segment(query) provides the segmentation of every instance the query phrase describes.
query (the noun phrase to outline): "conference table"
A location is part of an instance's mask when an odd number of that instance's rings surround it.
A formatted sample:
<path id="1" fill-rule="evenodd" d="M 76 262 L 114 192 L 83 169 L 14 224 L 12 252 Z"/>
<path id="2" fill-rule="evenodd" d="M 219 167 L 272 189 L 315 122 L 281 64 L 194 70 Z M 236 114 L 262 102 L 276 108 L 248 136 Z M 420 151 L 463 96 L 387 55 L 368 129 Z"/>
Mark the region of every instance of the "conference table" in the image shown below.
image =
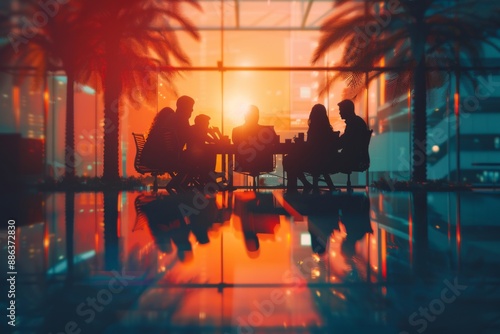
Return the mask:
<path id="1" fill-rule="evenodd" d="M 301 148 L 306 143 L 302 142 L 284 142 L 286 143 L 279 142 L 281 143 L 276 143 L 266 146 L 265 149 L 270 151 L 274 154 L 287 154 L 293 151 Z M 241 145 L 237 145 L 233 143 L 218 143 L 214 144 L 206 144 L 207 149 L 217 154 L 226 154 L 233 155 L 237 153 L 240 146 L 241 151 Z M 255 150 L 260 151 L 259 146 L 254 146 Z M 252 146 L 248 144 L 247 148 L 252 148 Z"/>
<path id="2" fill-rule="evenodd" d="M 206 144 L 207 150 L 215 154 L 221 155 L 222 159 L 222 172 L 227 174 L 228 184 L 229 188 L 233 188 L 234 156 L 238 153 L 243 154 L 252 151 L 257 152 L 265 150 L 268 153 L 285 155 L 303 148 L 305 143 L 304 141 L 299 141 L 293 142 L 289 140 L 285 142 L 273 143 L 265 146 L 258 143 L 253 145 L 250 142 L 243 146 L 241 144 L 237 145 L 228 141 L 224 141 L 214 144 Z"/>

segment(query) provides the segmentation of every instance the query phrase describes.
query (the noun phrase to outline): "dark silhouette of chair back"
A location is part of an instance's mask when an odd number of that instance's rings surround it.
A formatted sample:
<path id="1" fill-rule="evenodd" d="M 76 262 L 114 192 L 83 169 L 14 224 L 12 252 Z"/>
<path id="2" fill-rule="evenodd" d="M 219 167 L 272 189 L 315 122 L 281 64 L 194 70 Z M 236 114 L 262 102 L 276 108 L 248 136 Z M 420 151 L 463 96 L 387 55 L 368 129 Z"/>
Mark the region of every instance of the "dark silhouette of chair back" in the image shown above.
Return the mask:
<path id="1" fill-rule="evenodd" d="M 272 151 L 268 149 L 265 149 L 254 154 L 256 156 L 252 158 L 247 155 L 239 153 L 235 153 L 235 161 L 236 159 L 235 168 L 236 172 L 246 173 L 252 176 L 256 176 L 262 173 L 273 172 L 275 169 L 275 162 L 274 155 Z"/>
<path id="2" fill-rule="evenodd" d="M 164 153 L 169 159 L 169 164 L 172 169 L 174 169 L 178 168 L 178 164 L 182 148 L 179 148 L 176 135 L 173 131 L 166 131 L 164 134 Z"/>
<path id="3" fill-rule="evenodd" d="M 253 186 L 255 190 L 257 188 L 258 178 L 261 174 L 264 174 L 274 172 L 276 168 L 276 162 L 275 155 L 273 152 L 273 147 L 277 139 L 274 139 L 267 144 L 262 143 L 252 146 L 250 142 L 249 144 L 244 146 L 240 146 L 244 149 L 237 148 L 235 155 L 234 170 L 235 172 L 245 174 L 253 178 Z M 275 133 L 273 129 L 271 133 Z"/>
<path id="4" fill-rule="evenodd" d="M 364 142 L 360 152 L 359 158 L 350 169 L 345 171 L 341 171 L 342 173 L 347 174 L 347 189 L 352 191 L 350 176 L 352 172 L 362 172 L 366 171 L 370 167 L 369 146 L 373 131 L 372 129 L 366 132 L 366 137 L 364 138 Z"/>
<path id="5" fill-rule="evenodd" d="M 152 168 L 143 163 L 142 154 L 146 141 L 144 134 L 140 133 L 132 133 L 135 143 L 136 149 L 136 153 L 134 163 L 134 167 L 137 172 L 143 175 L 146 174 L 150 174 L 154 177 L 153 190 L 155 193 L 158 189 L 157 176 L 167 173 L 172 173 L 174 169 L 164 169 Z M 176 153 L 175 142 L 173 139 L 173 135 L 170 131 L 169 134 L 171 135 L 167 135 L 165 149 L 165 154 L 169 154 L 168 156 L 172 158 L 172 160 L 176 158 Z M 171 136 L 170 140 L 167 139 Z M 177 156 L 178 159 L 178 153 Z"/>
<path id="6" fill-rule="evenodd" d="M 153 172 L 154 171 L 141 163 L 142 151 L 143 151 L 146 140 L 143 133 L 132 133 L 132 134 L 134 138 L 136 149 L 136 153 L 134 163 L 134 167 L 138 173 L 142 174 L 149 173 Z"/>
<path id="7" fill-rule="evenodd" d="M 362 172 L 367 170 L 370 166 L 369 147 L 373 131 L 374 130 L 368 130 L 364 139 L 363 145 L 361 150 L 360 153 L 359 159 L 354 166 L 353 165 L 352 171 Z"/>

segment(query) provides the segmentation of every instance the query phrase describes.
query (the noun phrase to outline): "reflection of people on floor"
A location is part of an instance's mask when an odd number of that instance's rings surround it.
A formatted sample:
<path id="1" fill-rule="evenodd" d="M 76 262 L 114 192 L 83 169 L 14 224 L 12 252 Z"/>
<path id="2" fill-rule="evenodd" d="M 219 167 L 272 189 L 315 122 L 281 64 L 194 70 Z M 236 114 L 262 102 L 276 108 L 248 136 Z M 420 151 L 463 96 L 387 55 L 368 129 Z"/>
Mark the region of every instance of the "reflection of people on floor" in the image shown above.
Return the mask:
<path id="1" fill-rule="evenodd" d="M 364 196 L 346 196 L 341 207 L 341 215 L 340 219 L 346 230 L 346 236 L 343 240 L 340 247 L 340 251 L 344 258 L 346 269 L 344 273 L 346 281 L 354 282 L 367 279 L 366 265 L 365 264 L 368 259 L 364 260 L 362 254 L 356 252 L 356 247 L 364 238 L 367 234 L 373 232 L 371 227 L 369 214 L 370 208 L 369 197 Z"/>
<path id="2" fill-rule="evenodd" d="M 310 209 L 307 215 L 308 223 L 308 229 L 311 239 L 311 248 L 313 253 L 319 255 L 319 261 L 305 273 L 314 278 L 321 279 L 330 277 L 326 273 L 327 268 L 333 271 L 335 276 L 351 281 L 358 281 L 363 274 L 365 266 L 361 264 L 366 262 L 362 254 L 356 254 L 356 246 L 358 241 L 362 240 L 365 235 L 372 232 L 369 215 L 370 205 L 369 198 L 363 194 L 317 194 L 312 196 L 311 202 L 307 204 Z M 346 236 L 342 238 L 340 222 L 345 227 Z M 335 257 L 339 252 L 343 257 Z M 330 268 L 325 264 L 330 262 Z M 332 243 L 332 239 L 337 242 Z"/>
<path id="3" fill-rule="evenodd" d="M 310 234 L 311 238 L 311 247 L 313 252 L 320 255 L 324 254 L 327 248 L 327 244 L 331 235 L 335 230 L 339 231 L 339 222 L 338 224 L 339 216 L 338 212 L 332 212 L 332 213 L 328 215 L 314 215 L 308 216 L 308 230 Z"/>
<path id="4" fill-rule="evenodd" d="M 308 230 L 311 236 L 311 247 L 313 252 L 320 255 L 324 253 L 328 247 L 328 242 L 331 235 L 335 230 L 340 231 L 339 226 L 339 219 L 345 227 L 347 236 L 342 243 L 342 251 L 346 256 L 350 256 L 354 255 L 355 243 L 368 233 L 372 233 L 369 214 L 370 205 L 369 200 L 365 195 L 335 195 L 325 194 L 323 195 L 315 195 L 312 201 L 308 205 L 311 209 L 307 216 L 308 220 Z"/>
<path id="5" fill-rule="evenodd" d="M 181 224 L 184 224 L 183 218 L 178 209 L 178 202 L 174 196 L 156 197 L 153 198 L 142 195 L 136 198 L 136 207 L 137 215 L 143 215 L 146 217 L 148 225 L 158 249 L 163 252 L 168 253 L 172 253 L 173 249 L 172 244 L 172 231 L 181 227 Z"/>
<path id="6" fill-rule="evenodd" d="M 209 243 L 208 231 L 212 228 L 214 223 L 219 221 L 222 216 L 221 212 L 218 208 L 215 197 L 207 197 L 198 191 L 189 191 L 179 194 L 157 197 L 141 195 L 137 197 L 135 205 L 136 207 L 137 219 L 146 219 L 158 249 L 163 252 L 168 253 L 172 253 L 175 245 L 178 258 L 182 261 L 186 261 L 192 257 L 192 246 L 189 240 L 190 233 L 191 231 L 200 244 L 205 244 Z"/>
<path id="7" fill-rule="evenodd" d="M 215 197 L 205 197 L 206 201 L 203 205 L 200 206 L 198 212 L 195 212 L 189 216 L 189 219 L 192 232 L 200 244 L 205 244 L 209 243 L 208 230 L 212 227 L 214 223 L 218 222 L 219 216 L 219 210 L 217 206 Z"/>
<path id="8" fill-rule="evenodd" d="M 371 226 L 369 213 L 370 209 L 370 203 L 368 197 L 364 196 L 349 196 L 344 198 L 341 208 L 342 212 L 341 217 L 341 222 L 345 227 L 347 235 L 343 241 L 341 248 L 343 254 L 347 257 L 353 256 L 355 253 L 355 244 L 367 234 L 373 232 Z"/>
<path id="9" fill-rule="evenodd" d="M 248 255 L 253 258 L 259 257 L 260 249 L 260 243 L 258 233 L 261 237 L 268 236 L 274 237 L 275 230 L 280 221 L 279 215 L 285 213 L 282 209 L 275 206 L 272 193 L 240 192 L 234 193 L 235 199 L 234 215 L 238 215 L 241 221 L 245 245 Z"/>

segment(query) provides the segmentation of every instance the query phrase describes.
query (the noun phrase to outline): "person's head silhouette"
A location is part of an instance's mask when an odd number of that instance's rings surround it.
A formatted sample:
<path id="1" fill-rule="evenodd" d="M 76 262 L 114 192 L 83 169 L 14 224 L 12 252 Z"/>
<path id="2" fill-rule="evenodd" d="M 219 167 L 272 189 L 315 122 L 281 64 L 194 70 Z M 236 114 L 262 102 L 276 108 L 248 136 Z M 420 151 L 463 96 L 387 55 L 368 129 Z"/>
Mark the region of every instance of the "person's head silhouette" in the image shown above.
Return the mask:
<path id="1" fill-rule="evenodd" d="M 259 109 L 254 105 L 249 105 L 247 109 L 247 111 L 245 115 L 245 123 L 248 125 L 257 125 L 259 120 Z"/>
<path id="2" fill-rule="evenodd" d="M 329 120 L 327 114 L 327 112 L 325 106 L 321 104 L 315 104 L 311 110 L 308 121 L 309 125 L 314 124 L 312 125 L 319 124 L 329 124 Z"/>
<path id="3" fill-rule="evenodd" d="M 167 121 L 169 116 L 174 113 L 174 110 L 172 108 L 168 107 L 164 107 L 157 113 L 154 119 L 153 123 L 159 123 L 163 124 Z"/>
<path id="4" fill-rule="evenodd" d="M 189 119 L 190 118 L 193 111 L 193 107 L 195 102 L 194 99 L 188 96 L 182 95 L 184 96 L 179 97 L 176 103 L 176 108 L 177 108 L 176 112 L 181 115 L 185 118 Z"/>
<path id="5" fill-rule="evenodd" d="M 347 119 L 351 118 L 355 116 L 354 105 L 354 104 L 351 100 L 347 99 L 338 103 L 339 109 L 339 113 L 342 119 Z"/>
<path id="6" fill-rule="evenodd" d="M 202 128 L 204 128 L 208 129 L 209 125 L 209 122 L 211 118 L 207 115 L 203 114 L 199 114 L 201 115 L 197 115 L 194 120 L 194 124 Z"/>

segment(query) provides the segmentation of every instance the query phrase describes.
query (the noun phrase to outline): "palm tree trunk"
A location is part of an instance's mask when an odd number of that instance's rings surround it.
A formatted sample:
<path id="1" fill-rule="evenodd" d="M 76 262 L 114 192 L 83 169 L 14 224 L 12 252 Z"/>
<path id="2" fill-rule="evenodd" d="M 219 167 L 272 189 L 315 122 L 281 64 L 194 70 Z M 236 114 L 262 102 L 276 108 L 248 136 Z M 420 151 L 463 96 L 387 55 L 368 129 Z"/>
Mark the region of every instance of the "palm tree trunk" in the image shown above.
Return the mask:
<path id="1" fill-rule="evenodd" d="M 427 179 L 427 158 L 426 145 L 427 127 L 426 104 L 426 86 L 425 63 L 425 57 L 422 55 L 416 67 L 414 75 L 414 96 L 413 119 L 413 164 L 412 179 L 416 182 L 425 182 Z"/>
<path id="2" fill-rule="evenodd" d="M 73 281 L 74 275 L 74 220 L 75 198 L 75 193 L 72 191 L 67 191 L 65 198 L 65 216 L 66 238 L 66 257 L 67 263 L 66 282 L 69 283 Z"/>
<path id="3" fill-rule="evenodd" d="M 413 76 L 414 80 L 414 95 L 413 118 L 413 161 L 412 180 L 416 182 L 425 182 L 427 179 L 427 157 L 426 144 L 427 130 L 426 101 L 427 97 L 426 84 L 426 66 L 425 47 L 426 43 L 425 28 L 425 23 L 424 19 L 427 6 L 425 2 L 421 2 L 416 5 L 415 18 L 415 33 L 412 38 L 413 42 L 412 48 L 416 63 Z"/>
<path id="4" fill-rule="evenodd" d="M 71 180 L 75 178 L 76 159 L 75 144 L 74 135 L 75 130 L 74 123 L 74 75 L 71 71 L 67 71 L 67 79 L 66 102 L 66 109 L 65 154 L 65 180 Z"/>
<path id="5" fill-rule="evenodd" d="M 120 72 L 118 67 L 113 65 L 113 62 L 116 62 L 117 57 L 109 57 L 108 68 L 105 75 L 104 100 L 104 160 L 103 181 L 108 184 L 116 183 L 119 179 L 119 110 L 120 86 Z"/>
<path id="6" fill-rule="evenodd" d="M 419 190 L 412 193 L 413 201 L 412 205 L 413 215 L 413 237 L 414 245 L 413 258 L 414 268 L 417 275 L 422 278 L 426 278 L 427 266 L 427 262 L 429 255 L 428 247 L 429 243 L 428 228 L 428 213 L 427 192 Z"/>

